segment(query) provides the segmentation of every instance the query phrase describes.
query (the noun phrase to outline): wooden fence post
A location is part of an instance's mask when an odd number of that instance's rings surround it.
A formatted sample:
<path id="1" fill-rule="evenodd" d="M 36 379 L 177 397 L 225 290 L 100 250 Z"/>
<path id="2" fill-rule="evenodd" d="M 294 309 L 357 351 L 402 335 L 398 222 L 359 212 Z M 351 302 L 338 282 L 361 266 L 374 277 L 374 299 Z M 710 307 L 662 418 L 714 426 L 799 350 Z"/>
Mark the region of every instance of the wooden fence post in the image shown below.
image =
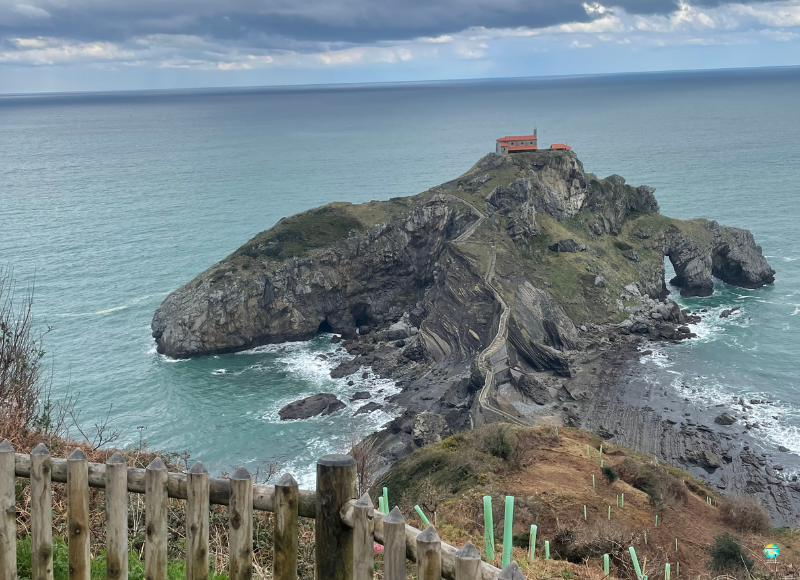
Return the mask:
<path id="1" fill-rule="evenodd" d="M 69 580 L 90 580 L 90 543 L 88 461 L 82 450 L 78 447 L 69 456 L 67 461 L 68 543 Z"/>
<path id="2" fill-rule="evenodd" d="M 230 479 L 231 492 L 229 506 L 229 580 L 251 580 L 253 573 L 253 488 L 251 474 L 243 467 L 238 467 Z"/>
<path id="3" fill-rule="evenodd" d="M 210 475 L 202 463 L 198 460 L 187 473 L 186 542 L 186 580 L 207 580 L 209 573 L 209 522 L 210 518 L 209 499 Z"/>
<path id="4" fill-rule="evenodd" d="M 320 458 L 317 463 L 316 517 L 315 530 L 315 580 L 353 580 L 353 530 L 341 522 L 340 511 L 344 504 L 356 497 L 356 462 L 350 455 L 329 454 Z"/>
<path id="5" fill-rule="evenodd" d="M 145 580 L 167 580 L 167 531 L 168 497 L 167 492 L 168 474 L 166 466 L 160 458 L 156 457 L 147 467 L 145 471 L 145 522 L 146 526 L 145 549 Z"/>
<path id="6" fill-rule="evenodd" d="M 355 502 L 353 518 L 354 522 L 353 533 L 353 580 L 372 580 L 374 573 L 374 506 L 368 492 Z"/>
<path id="7" fill-rule="evenodd" d="M 429 525 L 416 537 L 417 559 L 417 580 L 441 580 L 441 542 L 438 533 L 433 525 Z"/>
<path id="8" fill-rule="evenodd" d="M 481 561 L 480 554 L 475 546 L 468 541 L 455 553 L 455 580 L 481 580 Z"/>
<path id="9" fill-rule="evenodd" d="M 383 566 L 384 570 L 384 580 L 406 580 L 406 555 L 405 522 L 404 518 L 398 507 L 394 507 L 387 516 L 383 518 L 384 552 Z"/>
<path id="10" fill-rule="evenodd" d="M 106 520 L 106 571 L 108 580 L 128 580 L 128 503 L 127 480 L 127 465 L 121 454 L 116 452 L 106 462 L 106 477 L 105 498 Z"/>
<path id="11" fill-rule="evenodd" d="M 32 580 L 53 580 L 52 495 L 51 479 L 52 469 L 50 453 L 41 442 L 30 453 L 31 466 L 30 471 L 31 515 L 31 566 Z"/>
<path id="12" fill-rule="evenodd" d="M 15 580 L 17 576 L 16 541 L 16 506 L 15 483 L 15 451 L 7 439 L 0 443 L 0 580 Z"/>
<path id="13" fill-rule="evenodd" d="M 516 562 L 511 562 L 502 570 L 498 576 L 498 580 L 525 580 L 525 577 Z"/>
<path id="14" fill-rule="evenodd" d="M 273 548 L 273 580 L 297 580 L 298 546 L 298 506 L 299 496 L 298 485 L 292 474 L 286 473 L 280 478 L 275 487 L 275 507 L 274 518 L 275 526 Z"/>

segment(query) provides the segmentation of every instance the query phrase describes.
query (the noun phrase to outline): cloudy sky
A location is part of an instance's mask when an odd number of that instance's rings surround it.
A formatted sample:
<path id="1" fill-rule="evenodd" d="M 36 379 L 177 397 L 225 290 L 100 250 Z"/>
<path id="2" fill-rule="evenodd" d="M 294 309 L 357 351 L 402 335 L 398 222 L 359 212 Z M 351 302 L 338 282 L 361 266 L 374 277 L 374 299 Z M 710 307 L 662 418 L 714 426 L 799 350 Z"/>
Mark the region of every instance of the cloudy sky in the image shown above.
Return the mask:
<path id="1" fill-rule="evenodd" d="M 570 0 L 0 0 L 0 93 L 193 87 L 367 82 L 586 74 L 633 71 L 800 65 L 800 0 L 760 1 L 695 0 L 609 0 L 605 3 Z"/>

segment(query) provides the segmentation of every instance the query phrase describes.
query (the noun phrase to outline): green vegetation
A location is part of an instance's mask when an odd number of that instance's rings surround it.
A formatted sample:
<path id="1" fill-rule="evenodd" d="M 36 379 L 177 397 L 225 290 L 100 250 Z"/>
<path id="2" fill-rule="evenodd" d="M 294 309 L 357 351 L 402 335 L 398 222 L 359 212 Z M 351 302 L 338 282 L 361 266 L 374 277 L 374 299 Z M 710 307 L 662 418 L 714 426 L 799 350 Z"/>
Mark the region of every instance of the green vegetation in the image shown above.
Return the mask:
<path id="1" fill-rule="evenodd" d="M 234 256 L 239 255 L 257 259 L 262 258 L 282 259 L 304 256 L 311 250 L 328 246 L 337 241 L 347 238 L 350 231 L 360 232 L 364 230 L 363 224 L 353 216 L 347 204 L 330 204 L 280 220 L 273 228 L 259 234 L 235 252 Z"/>
<path id="2" fill-rule="evenodd" d="M 601 469 L 604 476 L 605 476 L 609 483 L 613 483 L 615 481 L 619 478 L 619 474 L 615 468 L 608 466 L 606 466 Z"/>
<path id="3" fill-rule="evenodd" d="M 53 580 L 69 580 L 68 547 L 62 537 L 55 537 L 53 541 Z M 28 536 L 17 542 L 17 572 L 19 580 L 30 580 L 32 576 L 32 563 L 31 538 Z M 130 551 L 128 558 L 129 580 L 145 580 L 145 575 L 144 563 L 135 551 Z M 91 580 L 106 580 L 106 555 L 102 552 L 91 561 Z M 186 576 L 185 561 L 169 561 L 167 574 L 168 580 L 184 580 Z M 227 580 L 227 574 L 218 574 L 211 568 L 209 574 L 209 580 Z"/>
<path id="4" fill-rule="evenodd" d="M 711 560 L 709 563 L 709 569 L 716 571 L 726 571 L 740 570 L 744 568 L 751 569 L 754 564 L 753 560 L 749 558 L 736 537 L 729 533 L 725 532 L 716 537 L 713 544 L 709 546 L 708 550 Z"/>
<path id="5" fill-rule="evenodd" d="M 483 451 L 495 457 L 505 460 L 510 458 L 512 451 L 512 447 L 507 435 L 507 427 L 500 425 L 495 428 L 490 430 L 488 434 L 483 438 L 482 445 Z"/>

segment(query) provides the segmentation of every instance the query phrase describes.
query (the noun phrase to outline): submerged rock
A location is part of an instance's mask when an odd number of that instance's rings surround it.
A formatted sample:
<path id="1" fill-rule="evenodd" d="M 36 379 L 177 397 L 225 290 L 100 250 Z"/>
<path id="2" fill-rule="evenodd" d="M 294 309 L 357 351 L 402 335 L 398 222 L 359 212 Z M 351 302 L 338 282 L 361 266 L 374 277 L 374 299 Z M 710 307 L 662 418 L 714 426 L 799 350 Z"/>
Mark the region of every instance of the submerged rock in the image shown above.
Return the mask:
<path id="1" fill-rule="evenodd" d="M 364 414 L 369 413 L 373 411 L 383 409 L 382 405 L 374 402 L 369 402 L 358 409 L 354 414 L 355 415 Z"/>
<path id="2" fill-rule="evenodd" d="M 345 403 L 339 400 L 334 394 L 326 393 L 321 393 L 290 403 L 282 408 L 279 412 L 279 416 L 281 420 L 307 419 L 319 415 L 325 416 L 346 407 Z"/>

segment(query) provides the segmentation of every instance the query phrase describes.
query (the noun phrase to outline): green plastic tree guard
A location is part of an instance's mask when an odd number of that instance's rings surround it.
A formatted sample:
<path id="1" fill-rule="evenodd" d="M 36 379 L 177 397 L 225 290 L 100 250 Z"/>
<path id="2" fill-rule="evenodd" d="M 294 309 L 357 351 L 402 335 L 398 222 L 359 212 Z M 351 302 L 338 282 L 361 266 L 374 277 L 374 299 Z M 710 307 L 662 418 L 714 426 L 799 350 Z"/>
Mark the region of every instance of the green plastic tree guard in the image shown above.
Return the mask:
<path id="1" fill-rule="evenodd" d="M 611 518 L 611 506 L 608 506 L 608 520 L 612 519 Z"/>
<path id="2" fill-rule="evenodd" d="M 599 450 L 600 455 L 602 455 L 603 451 L 603 447 L 601 443 Z"/>
<path id="3" fill-rule="evenodd" d="M 664 580 L 670 580 L 670 565 L 669 563 L 665 563 L 665 569 Z"/>
<path id="4" fill-rule="evenodd" d="M 596 487 L 595 482 L 595 476 L 593 473 L 592 478 L 592 484 L 593 488 Z"/>
<path id="5" fill-rule="evenodd" d="M 590 447 L 587 443 L 587 456 L 589 457 L 591 456 L 590 451 Z"/>
<path id="6" fill-rule="evenodd" d="M 546 540 L 545 543 L 545 559 L 548 560 L 550 559 L 550 548 L 549 541 Z"/>
<path id="7" fill-rule="evenodd" d="M 390 510 L 389 506 L 388 493 L 388 489 L 387 487 L 383 487 L 384 509 L 384 514 L 388 515 L 388 514 Z"/>
<path id="8" fill-rule="evenodd" d="M 488 561 L 493 561 L 495 557 L 494 550 L 493 520 L 492 511 L 492 501 L 490 496 L 483 496 L 484 506 L 485 539 L 485 550 Z"/>
<path id="9" fill-rule="evenodd" d="M 644 542 L 646 546 L 647 544 L 647 538 L 646 529 L 644 532 Z"/>
<path id="10" fill-rule="evenodd" d="M 679 562 L 676 562 L 676 578 L 679 577 Z"/>
<path id="11" fill-rule="evenodd" d="M 617 494 L 616 499 L 617 508 L 621 507 L 620 506 L 620 499 L 619 494 Z"/>
<path id="12" fill-rule="evenodd" d="M 655 515 L 655 520 L 654 527 L 657 527 L 658 523 L 658 515 Z"/>
<path id="13" fill-rule="evenodd" d="M 637 579 L 641 580 L 643 579 L 641 570 L 637 556 L 634 547 L 630 545 L 629 550 L 637 577 Z"/>
<path id="14" fill-rule="evenodd" d="M 428 519 L 425 515 L 422 509 L 417 505 L 415 505 L 414 508 L 426 526 L 430 524 L 430 523 Z"/>
<path id="15" fill-rule="evenodd" d="M 607 577 L 610 573 L 609 558 L 609 554 L 604 554 L 603 561 L 604 559 L 603 568 L 604 572 Z"/>
<path id="16" fill-rule="evenodd" d="M 384 513 L 385 513 L 384 498 L 383 496 L 379 496 L 378 500 L 379 508 L 379 512 Z"/>
<path id="17" fill-rule="evenodd" d="M 586 522 L 587 518 L 587 510 L 586 505 L 583 506 L 584 515 L 584 519 Z"/>
<path id="18" fill-rule="evenodd" d="M 677 553 L 678 551 L 678 538 L 675 538 L 675 549 Z"/>
<path id="19" fill-rule="evenodd" d="M 620 506 L 623 507 L 624 507 L 624 493 L 622 493 L 620 497 Z"/>
<path id="20" fill-rule="evenodd" d="M 503 539 L 502 568 L 505 568 L 510 562 L 511 558 L 513 534 L 513 520 L 514 496 L 506 496 L 505 501 L 504 534 Z"/>
<path id="21" fill-rule="evenodd" d="M 531 525 L 530 535 L 529 550 L 529 557 L 532 562 L 535 558 L 535 554 L 536 538 L 538 529 L 536 525 Z"/>

